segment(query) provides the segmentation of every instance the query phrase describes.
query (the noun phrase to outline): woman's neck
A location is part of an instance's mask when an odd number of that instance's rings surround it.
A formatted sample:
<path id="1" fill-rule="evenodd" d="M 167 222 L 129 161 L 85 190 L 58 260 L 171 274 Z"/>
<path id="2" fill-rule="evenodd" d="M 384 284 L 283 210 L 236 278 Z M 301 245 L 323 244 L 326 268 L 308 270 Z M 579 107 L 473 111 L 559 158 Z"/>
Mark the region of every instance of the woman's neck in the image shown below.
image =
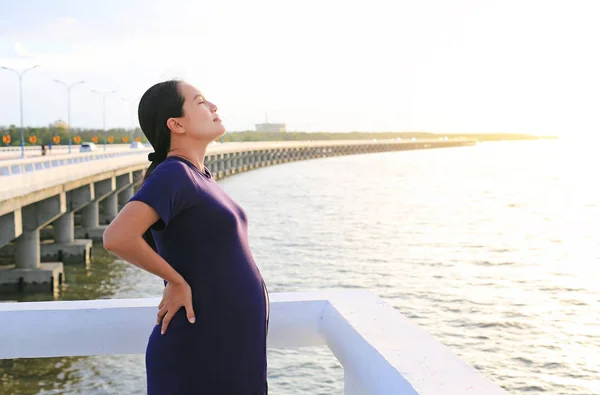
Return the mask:
<path id="1" fill-rule="evenodd" d="M 204 161 L 206 148 L 202 149 L 201 151 L 197 150 L 184 149 L 180 148 L 172 148 L 168 153 L 167 157 L 172 156 L 177 156 L 182 158 L 188 161 L 197 167 L 200 171 L 205 172 Z"/>

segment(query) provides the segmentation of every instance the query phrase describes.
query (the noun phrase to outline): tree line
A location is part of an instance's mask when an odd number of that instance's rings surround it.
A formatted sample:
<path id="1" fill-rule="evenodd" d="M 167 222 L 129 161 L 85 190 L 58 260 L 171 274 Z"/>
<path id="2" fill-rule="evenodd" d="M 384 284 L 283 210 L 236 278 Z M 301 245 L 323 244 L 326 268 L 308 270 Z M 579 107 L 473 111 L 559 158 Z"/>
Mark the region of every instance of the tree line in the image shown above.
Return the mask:
<path id="1" fill-rule="evenodd" d="M 104 131 L 100 129 L 93 129 L 71 128 L 72 143 L 77 144 L 84 142 L 96 142 L 103 143 L 106 137 L 108 143 L 128 143 L 137 139 L 143 143 L 148 142 L 139 128 L 133 129 L 117 128 Z M 68 144 L 68 130 L 64 127 L 56 126 L 52 125 L 47 127 L 24 127 L 24 138 L 26 146 L 37 145 L 64 144 Z M 0 125 L 0 135 L 2 139 L 0 146 L 16 146 L 20 145 L 20 128 L 13 125 L 6 127 Z"/>
<path id="2" fill-rule="evenodd" d="M 447 137 L 448 139 L 461 138 L 468 138 L 483 141 L 508 140 L 525 140 L 545 138 L 555 138 L 551 136 L 538 136 L 523 134 L 500 133 L 486 134 L 440 134 L 424 132 L 341 132 L 337 133 L 321 132 L 260 132 L 248 130 L 244 131 L 228 132 L 216 141 L 221 142 L 268 141 L 296 141 L 319 140 L 351 140 L 374 139 L 435 139 Z M 71 128 L 72 143 L 77 144 L 81 142 L 96 142 L 103 143 L 106 137 L 108 143 L 126 143 L 134 140 L 146 143 L 147 139 L 139 128 L 134 129 L 116 128 L 105 131 L 98 129 Z M 25 145 L 58 144 L 68 144 L 68 132 L 66 128 L 61 126 L 51 125 L 46 127 L 28 127 L 24 128 Z M 3 138 L 0 145 L 20 145 L 20 129 L 13 124 L 7 127 L 0 126 L 0 134 Z"/>

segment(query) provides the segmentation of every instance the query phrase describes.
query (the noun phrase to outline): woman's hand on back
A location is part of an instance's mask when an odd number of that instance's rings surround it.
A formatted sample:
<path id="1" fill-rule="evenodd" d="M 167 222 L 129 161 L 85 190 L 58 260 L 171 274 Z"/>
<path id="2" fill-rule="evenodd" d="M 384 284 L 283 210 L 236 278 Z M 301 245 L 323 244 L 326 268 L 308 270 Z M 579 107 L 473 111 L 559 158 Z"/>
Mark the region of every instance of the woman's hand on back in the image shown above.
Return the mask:
<path id="1" fill-rule="evenodd" d="M 186 310 L 186 315 L 190 323 L 195 323 L 195 314 L 193 309 L 191 288 L 187 282 L 183 279 L 179 282 L 168 282 L 164 290 L 162 299 L 158 307 L 159 311 L 157 315 L 157 325 L 160 325 L 162 320 L 161 334 L 165 333 L 171 320 L 180 308 L 184 307 Z"/>

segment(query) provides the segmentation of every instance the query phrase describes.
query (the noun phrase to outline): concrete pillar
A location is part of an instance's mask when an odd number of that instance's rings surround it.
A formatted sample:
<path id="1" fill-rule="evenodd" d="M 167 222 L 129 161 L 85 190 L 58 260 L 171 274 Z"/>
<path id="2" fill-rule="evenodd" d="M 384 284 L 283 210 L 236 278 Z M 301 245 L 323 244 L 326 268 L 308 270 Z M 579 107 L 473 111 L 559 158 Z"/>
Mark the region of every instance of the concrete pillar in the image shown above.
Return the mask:
<path id="1" fill-rule="evenodd" d="M 92 240 L 86 239 L 75 239 L 74 224 L 74 212 L 68 212 L 53 222 L 54 231 L 54 243 L 45 243 L 40 246 L 41 254 L 41 260 L 44 261 L 54 262 L 59 261 L 67 263 L 78 263 L 82 262 L 87 264 L 91 261 L 92 247 Z"/>
<path id="2" fill-rule="evenodd" d="M 99 221 L 98 202 L 92 202 L 82 209 L 82 228 L 95 228 L 99 226 Z"/>
<path id="3" fill-rule="evenodd" d="M 229 165 L 230 173 L 235 173 L 236 167 L 236 162 L 235 153 L 231 153 L 230 155 L 229 153 Z"/>
<path id="4" fill-rule="evenodd" d="M 118 212 L 118 193 L 112 193 L 102 200 L 103 210 L 104 212 L 102 218 L 102 223 L 108 224 L 117 216 Z"/>
<path id="5" fill-rule="evenodd" d="M 23 231 L 20 237 L 17 238 L 16 242 L 15 259 L 17 268 L 22 269 L 35 269 L 40 267 L 40 244 L 39 229 L 31 231 Z"/>
<path id="6" fill-rule="evenodd" d="M 81 228 L 75 228 L 75 237 L 78 239 L 90 239 L 96 241 L 102 241 L 103 234 L 107 226 L 108 225 L 99 225 L 99 214 L 98 209 L 99 205 L 97 200 L 84 207 L 81 211 Z"/>
<path id="7" fill-rule="evenodd" d="M 61 262 L 41 263 L 40 228 L 56 220 L 66 212 L 66 193 L 62 192 L 60 194 L 26 206 L 21 209 L 22 224 L 19 224 L 22 229 L 13 246 L 15 267 L 0 267 L 0 292 L 33 291 L 53 291 L 63 280 L 63 266 Z M 6 226 L 6 217 L 3 221 Z"/>
<path id="8" fill-rule="evenodd" d="M 126 188 L 118 194 L 118 201 L 119 205 L 123 206 L 133 197 L 134 193 L 134 186 L 132 185 Z"/>
<path id="9" fill-rule="evenodd" d="M 234 154 L 224 154 L 225 169 L 225 173 L 226 175 L 230 175 L 232 172 L 233 165 L 232 162 L 232 155 Z"/>
<path id="10" fill-rule="evenodd" d="M 57 243 L 72 243 L 74 240 L 74 212 L 69 212 L 54 221 L 53 225 L 54 229 L 54 241 Z"/>
<path id="11" fill-rule="evenodd" d="M 40 263 L 40 257 L 39 228 L 35 230 L 24 230 L 22 234 L 16 239 L 15 248 L 15 267 L 6 269 L 0 267 L 0 292 L 51 292 L 57 289 L 64 280 L 64 271 L 62 262 Z"/>

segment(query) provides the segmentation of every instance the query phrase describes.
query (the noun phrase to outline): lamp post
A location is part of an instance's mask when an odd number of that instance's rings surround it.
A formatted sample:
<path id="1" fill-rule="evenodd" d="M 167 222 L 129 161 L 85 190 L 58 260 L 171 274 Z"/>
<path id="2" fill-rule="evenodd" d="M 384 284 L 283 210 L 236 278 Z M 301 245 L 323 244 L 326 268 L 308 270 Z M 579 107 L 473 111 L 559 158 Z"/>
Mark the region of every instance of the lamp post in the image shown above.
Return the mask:
<path id="1" fill-rule="evenodd" d="M 105 121 L 106 119 L 106 108 L 105 103 L 106 105 L 106 99 L 107 95 L 112 94 L 117 92 L 115 90 L 109 91 L 100 91 L 92 90 L 92 93 L 100 94 L 102 97 L 103 120 L 104 141 L 104 151 L 106 151 L 106 141 L 107 137 L 106 136 L 106 125 Z"/>
<path id="2" fill-rule="evenodd" d="M 61 81 L 54 79 L 54 81 L 62 85 L 67 89 L 68 107 L 68 142 L 68 154 L 71 154 L 71 101 L 70 96 L 71 88 L 72 88 L 77 85 L 82 84 L 86 81 L 79 81 L 74 83 L 70 85 Z"/>
<path id="3" fill-rule="evenodd" d="M 1 69 L 3 69 L 14 72 L 18 76 L 19 80 L 20 98 L 20 115 L 21 129 L 20 133 L 21 147 L 21 158 L 25 158 L 24 149 L 24 136 L 23 113 L 23 100 L 22 79 L 24 74 L 28 71 L 39 67 L 39 65 L 36 65 L 19 73 L 18 71 L 4 66 L 0 66 Z"/>

